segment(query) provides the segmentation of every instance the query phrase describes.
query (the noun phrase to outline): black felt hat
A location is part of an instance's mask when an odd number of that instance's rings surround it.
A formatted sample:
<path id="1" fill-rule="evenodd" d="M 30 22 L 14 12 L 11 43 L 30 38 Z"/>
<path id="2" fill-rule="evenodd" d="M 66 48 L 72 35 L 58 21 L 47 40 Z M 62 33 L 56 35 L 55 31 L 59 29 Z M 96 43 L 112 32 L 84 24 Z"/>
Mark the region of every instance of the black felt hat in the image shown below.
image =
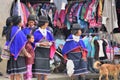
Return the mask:
<path id="1" fill-rule="evenodd" d="M 79 24 L 78 23 L 74 23 L 76 24 L 73 24 L 71 30 L 81 30 L 81 28 Z"/>
<path id="2" fill-rule="evenodd" d="M 30 20 L 35 21 L 36 20 L 36 16 L 34 15 L 29 15 L 28 20 L 29 22 Z"/>
<path id="3" fill-rule="evenodd" d="M 39 22 L 45 22 L 43 23 L 49 22 L 48 18 L 45 16 L 40 16 L 39 18 Z"/>
<path id="4" fill-rule="evenodd" d="M 79 24 L 77 23 L 76 23 L 72 25 L 71 32 L 73 34 L 75 34 L 79 31 L 77 30 L 82 30 Z"/>

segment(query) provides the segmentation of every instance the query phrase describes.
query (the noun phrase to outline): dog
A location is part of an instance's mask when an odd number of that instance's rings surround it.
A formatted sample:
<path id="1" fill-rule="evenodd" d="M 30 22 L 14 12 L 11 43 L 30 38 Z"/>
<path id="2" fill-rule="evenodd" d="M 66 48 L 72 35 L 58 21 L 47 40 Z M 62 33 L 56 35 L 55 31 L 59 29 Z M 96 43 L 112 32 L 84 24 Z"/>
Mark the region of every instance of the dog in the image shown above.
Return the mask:
<path id="1" fill-rule="evenodd" d="M 120 75 L 120 64 L 116 64 L 118 71 L 118 75 Z"/>
<path id="2" fill-rule="evenodd" d="M 104 75 L 106 79 L 104 80 L 109 80 L 108 75 L 109 77 L 109 75 L 114 77 L 114 80 L 118 80 L 118 77 L 120 70 L 117 69 L 120 69 L 120 65 L 115 64 L 117 65 L 113 64 L 102 64 L 101 62 L 97 61 L 96 61 L 93 66 L 94 68 L 99 70 L 99 75 L 100 73 L 99 78 L 99 80 L 101 80 L 101 79 Z"/>

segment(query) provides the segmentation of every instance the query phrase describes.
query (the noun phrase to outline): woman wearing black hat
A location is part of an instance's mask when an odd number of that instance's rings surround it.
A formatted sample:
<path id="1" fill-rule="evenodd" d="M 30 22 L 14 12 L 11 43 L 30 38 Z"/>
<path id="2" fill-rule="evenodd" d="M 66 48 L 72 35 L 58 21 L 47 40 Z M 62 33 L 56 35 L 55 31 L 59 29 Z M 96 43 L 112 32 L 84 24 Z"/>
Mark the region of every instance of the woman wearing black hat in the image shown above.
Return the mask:
<path id="1" fill-rule="evenodd" d="M 38 80 L 41 80 L 41 75 L 45 76 L 44 77 L 44 80 L 48 80 L 47 77 L 47 76 L 50 72 L 50 64 L 49 62 L 50 58 L 54 57 L 51 55 L 54 54 L 54 50 L 51 54 L 50 52 L 52 49 L 50 48 L 54 47 L 53 44 L 54 41 L 53 36 L 49 30 L 47 30 L 47 29 L 49 22 L 47 18 L 48 17 L 42 16 L 41 15 L 38 22 L 38 26 L 39 28 L 34 32 L 35 44 L 36 45 L 35 52 L 35 61 L 33 65 L 33 73 L 38 75 Z"/>
<path id="2" fill-rule="evenodd" d="M 26 36 L 30 34 L 33 34 L 37 27 L 36 24 L 36 16 L 34 15 L 29 15 L 27 22 L 27 24 L 25 28 L 24 27 L 22 31 L 25 33 Z"/>
<path id="3" fill-rule="evenodd" d="M 6 44 L 4 45 L 11 47 L 9 48 L 10 52 L 10 59 L 8 60 L 7 67 L 7 72 L 10 76 L 10 80 L 21 80 L 21 74 L 22 74 L 26 72 L 25 58 L 26 57 L 24 56 L 31 57 L 27 52 L 24 47 L 25 44 L 27 39 L 26 38 L 26 37 L 22 31 L 21 30 L 22 23 L 21 22 L 21 17 L 19 16 L 13 16 L 12 20 L 13 24 L 14 25 L 10 27 L 9 32 L 11 33 L 6 33 L 9 35 L 6 41 Z"/>
<path id="4" fill-rule="evenodd" d="M 81 37 L 82 32 L 79 24 L 73 24 L 71 31 L 72 34 L 66 39 L 66 42 L 64 46 L 63 47 L 62 51 L 63 55 L 66 55 L 68 59 L 72 60 L 74 64 L 74 72 L 72 76 L 81 75 L 87 73 L 88 73 L 86 61 L 86 57 L 84 53 L 82 52 L 86 51 L 85 45 Z M 82 80 L 84 79 L 79 79 Z M 68 68 L 67 70 L 69 70 Z"/>

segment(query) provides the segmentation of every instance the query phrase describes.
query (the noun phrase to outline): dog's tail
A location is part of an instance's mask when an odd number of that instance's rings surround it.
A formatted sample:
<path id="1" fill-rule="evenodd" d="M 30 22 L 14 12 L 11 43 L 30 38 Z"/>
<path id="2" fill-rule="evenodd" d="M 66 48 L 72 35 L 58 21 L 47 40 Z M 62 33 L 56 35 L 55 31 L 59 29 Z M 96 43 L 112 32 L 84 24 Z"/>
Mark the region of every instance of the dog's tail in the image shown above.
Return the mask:
<path id="1" fill-rule="evenodd" d="M 100 61 L 96 61 L 93 66 L 95 69 L 100 69 L 101 63 Z"/>

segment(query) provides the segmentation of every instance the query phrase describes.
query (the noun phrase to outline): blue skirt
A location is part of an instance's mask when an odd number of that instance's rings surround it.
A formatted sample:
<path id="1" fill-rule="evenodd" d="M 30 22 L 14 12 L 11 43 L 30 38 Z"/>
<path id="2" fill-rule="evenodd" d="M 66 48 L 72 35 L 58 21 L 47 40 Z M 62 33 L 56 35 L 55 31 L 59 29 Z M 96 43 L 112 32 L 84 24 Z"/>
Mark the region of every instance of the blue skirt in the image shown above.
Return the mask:
<path id="1" fill-rule="evenodd" d="M 81 52 L 75 53 L 76 52 L 72 52 L 67 54 L 68 58 L 68 59 L 73 60 L 74 66 L 75 66 L 74 70 L 74 74 L 72 75 L 79 75 L 83 74 L 88 73 L 87 66 L 87 62 L 82 59 L 82 53 Z"/>

